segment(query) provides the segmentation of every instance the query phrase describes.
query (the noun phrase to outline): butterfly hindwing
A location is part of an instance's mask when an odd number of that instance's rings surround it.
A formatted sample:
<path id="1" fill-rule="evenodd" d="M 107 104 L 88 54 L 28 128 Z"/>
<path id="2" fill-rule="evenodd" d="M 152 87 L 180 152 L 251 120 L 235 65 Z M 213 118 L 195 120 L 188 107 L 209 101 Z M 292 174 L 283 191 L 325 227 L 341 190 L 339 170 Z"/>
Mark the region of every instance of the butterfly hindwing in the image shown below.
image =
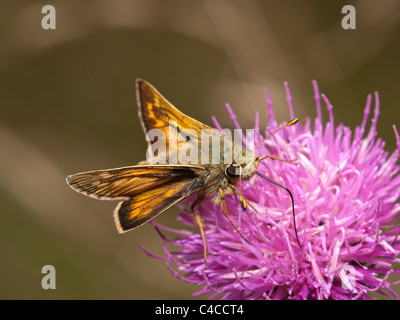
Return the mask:
<path id="1" fill-rule="evenodd" d="M 117 207 L 114 212 L 114 216 L 117 228 L 119 232 L 124 232 L 137 227 L 159 215 L 180 201 L 202 188 L 207 175 L 204 174 L 204 168 L 199 166 L 167 165 L 157 165 L 147 166 L 135 166 L 112 169 L 91 171 L 76 174 L 67 177 L 67 182 L 72 188 L 78 192 L 97 199 L 108 200 L 124 200 Z"/>
<path id="2" fill-rule="evenodd" d="M 139 226 L 151 220 L 182 200 L 200 189 L 204 183 L 203 179 L 200 176 L 199 178 L 190 180 L 185 180 L 173 182 L 163 185 L 157 187 L 144 193 L 139 194 L 126 201 L 120 202 L 114 211 L 114 217 L 117 228 L 120 233 L 123 233 Z"/>

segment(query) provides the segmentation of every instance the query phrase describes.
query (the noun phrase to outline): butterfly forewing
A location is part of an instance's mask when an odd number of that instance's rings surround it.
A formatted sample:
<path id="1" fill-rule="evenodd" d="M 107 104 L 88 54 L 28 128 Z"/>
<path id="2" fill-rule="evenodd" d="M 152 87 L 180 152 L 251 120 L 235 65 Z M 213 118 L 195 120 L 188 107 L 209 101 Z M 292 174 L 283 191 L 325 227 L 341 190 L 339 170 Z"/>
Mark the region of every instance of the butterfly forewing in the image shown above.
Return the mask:
<path id="1" fill-rule="evenodd" d="M 158 129 L 163 131 L 164 135 L 163 143 L 165 143 L 167 160 L 172 151 L 178 153 L 182 147 L 189 143 L 193 144 L 195 149 L 199 151 L 197 164 L 201 164 L 201 153 L 203 152 L 200 141 L 201 141 L 202 130 L 208 132 L 209 135 L 214 136 L 216 141 L 222 140 L 222 135 L 216 130 L 182 113 L 163 97 L 154 87 L 144 80 L 136 80 L 139 114 L 145 134 L 154 129 Z M 180 139 L 177 137 L 171 137 L 169 133 L 174 132 L 177 136 L 181 133 L 191 139 Z M 152 143 L 149 140 L 149 145 Z"/>
<path id="2" fill-rule="evenodd" d="M 192 129 L 199 133 L 203 129 L 211 130 L 210 127 L 182 113 L 163 97 L 152 85 L 145 81 L 139 79 L 136 84 L 137 86 L 137 92 L 139 112 L 139 117 L 141 120 L 145 132 L 155 128 L 161 129 L 168 133 L 168 128 L 170 121 L 176 121 L 180 129 Z"/>

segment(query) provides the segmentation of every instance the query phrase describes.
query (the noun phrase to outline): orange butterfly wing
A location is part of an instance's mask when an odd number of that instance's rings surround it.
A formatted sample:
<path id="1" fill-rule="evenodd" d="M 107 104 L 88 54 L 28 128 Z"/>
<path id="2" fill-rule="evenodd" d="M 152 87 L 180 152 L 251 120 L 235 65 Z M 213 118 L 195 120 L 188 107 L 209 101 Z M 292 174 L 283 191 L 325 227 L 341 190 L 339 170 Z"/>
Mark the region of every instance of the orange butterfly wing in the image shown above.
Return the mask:
<path id="1" fill-rule="evenodd" d="M 80 173 L 73 175 L 67 177 L 67 183 L 76 191 L 83 194 L 97 199 L 108 200 L 125 200 L 119 204 L 114 211 L 114 217 L 117 228 L 120 233 L 128 231 L 141 225 L 154 218 L 185 198 L 202 188 L 204 184 L 205 176 L 201 174 L 205 168 L 198 166 L 167 165 L 169 166 L 137 166 L 127 167 L 105 170 L 99 170 Z"/>
<path id="2" fill-rule="evenodd" d="M 196 163 L 201 163 L 202 152 L 209 152 L 208 149 L 202 149 L 200 140 L 202 136 L 202 130 L 205 130 L 209 135 L 217 138 L 217 141 L 222 141 L 222 135 L 216 130 L 182 113 L 170 103 L 151 85 L 146 81 L 138 79 L 136 83 L 138 101 L 139 115 L 145 134 L 149 133 L 149 130 L 156 129 L 162 130 L 164 137 L 158 137 L 158 141 L 163 141 L 165 148 L 166 161 L 172 163 L 180 162 L 169 158 L 171 150 L 176 155 L 182 147 L 188 148 L 187 144 L 198 151 L 198 158 Z M 176 138 L 180 133 L 184 134 L 185 139 Z M 170 133 L 174 133 L 176 137 L 170 137 Z M 209 153 L 205 155 L 209 158 Z M 152 144 L 149 140 L 149 146 Z"/>
<path id="3" fill-rule="evenodd" d="M 120 202 L 114 210 L 114 218 L 118 231 L 122 233 L 138 227 L 154 218 L 167 210 L 202 187 L 203 183 L 201 179 L 197 179 L 195 180 L 188 180 L 171 182 L 135 196 L 131 199 L 126 201 Z"/>
<path id="4" fill-rule="evenodd" d="M 139 117 L 141 120 L 144 131 L 146 133 L 151 129 L 155 129 L 155 128 L 163 130 L 168 138 L 168 130 L 169 122 L 176 121 L 178 126 L 178 131 L 181 129 L 194 129 L 198 135 L 202 129 L 212 130 L 210 127 L 182 113 L 163 97 L 151 84 L 144 80 L 137 79 L 136 83 L 137 93 L 137 99 L 139 111 Z"/>

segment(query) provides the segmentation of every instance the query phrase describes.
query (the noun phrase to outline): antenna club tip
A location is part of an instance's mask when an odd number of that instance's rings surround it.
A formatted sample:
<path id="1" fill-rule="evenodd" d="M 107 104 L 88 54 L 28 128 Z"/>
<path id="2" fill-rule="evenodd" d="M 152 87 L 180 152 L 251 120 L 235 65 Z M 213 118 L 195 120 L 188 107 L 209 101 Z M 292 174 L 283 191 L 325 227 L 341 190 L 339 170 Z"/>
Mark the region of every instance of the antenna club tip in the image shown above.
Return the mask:
<path id="1" fill-rule="evenodd" d="M 291 126 L 294 125 L 299 122 L 299 118 L 297 117 L 291 120 L 291 121 L 287 123 L 287 126 Z"/>

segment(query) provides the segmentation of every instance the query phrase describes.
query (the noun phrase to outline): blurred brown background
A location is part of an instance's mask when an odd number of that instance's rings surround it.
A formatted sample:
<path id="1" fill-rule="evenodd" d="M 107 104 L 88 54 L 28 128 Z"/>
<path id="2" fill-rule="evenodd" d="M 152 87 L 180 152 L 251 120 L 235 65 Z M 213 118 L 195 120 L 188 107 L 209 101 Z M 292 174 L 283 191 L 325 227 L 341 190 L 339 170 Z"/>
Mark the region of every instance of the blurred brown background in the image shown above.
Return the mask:
<path id="1" fill-rule="evenodd" d="M 297 114 L 300 118 L 316 116 L 311 80 L 315 79 L 333 104 L 336 123 L 343 122 L 352 128 L 361 123 L 367 94 L 376 91 L 380 93 L 381 113 L 378 124 L 378 134 L 387 141 L 387 151 L 395 150 L 395 138 L 391 127 L 394 122 L 399 126 L 400 32 L 400 1 L 336 1 L 298 0 L 284 1 L 162 0 L 32 1 L 1 1 L 0 9 L 0 298 L 45 299 L 187 299 L 199 288 L 174 278 L 163 263 L 147 256 L 138 248 L 138 244 L 163 256 L 161 242 L 152 225 L 147 225 L 124 235 L 117 234 L 112 215 L 116 203 L 96 201 L 73 192 L 65 182 L 66 175 L 82 171 L 132 165 L 144 159 L 146 146 L 137 115 L 134 81 L 139 77 L 150 81 L 173 103 L 185 113 L 209 125 L 214 114 L 224 127 L 233 128 L 223 105 L 228 101 L 234 109 L 243 128 L 253 128 L 255 111 L 260 111 L 261 126 L 267 125 L 263 86 L 270 89 L 278 121 L 289 120 L 289 114 L 282 81 L 289 81 Z M 352 3 L 356 9 L 356 30 L 345 30 L 341 27 L 342 7 Z M 41 9 L 46 3 L 56 7 L 56 30 L 43 30 Z M 43 290 L 41 268 L 48 263 L 56 268 L 56 290 Z M 158 218 L 157 222 L 178 227 L 175 210 Z"/>

